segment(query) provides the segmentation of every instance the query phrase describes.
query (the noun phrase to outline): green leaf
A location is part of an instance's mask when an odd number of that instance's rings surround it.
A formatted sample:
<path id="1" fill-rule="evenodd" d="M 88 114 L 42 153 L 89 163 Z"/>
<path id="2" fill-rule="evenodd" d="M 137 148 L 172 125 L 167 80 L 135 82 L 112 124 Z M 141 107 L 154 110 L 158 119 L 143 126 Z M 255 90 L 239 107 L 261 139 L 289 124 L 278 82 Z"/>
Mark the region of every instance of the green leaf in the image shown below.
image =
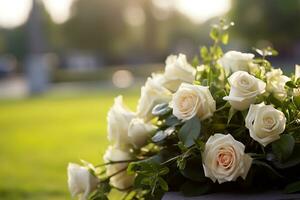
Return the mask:
<path id="1" fill-rule="evenodd" d="M 291 155 L 293 152 L 294 147 L 295 145 L 295 141 L 294 137 L 288 134 L 285 134 L 281 136 L 280 139 L 272 143 L 272 150 L 275 155 L 280 161 L 284 161 L 288 159 Z"/>
<path id="2" fill-rule="evenodd" d="M 228 120 L 227 119 L 227 124 L 229 124 L 232 118 L 237 112 L 237 110 L 235 110 L 232 106 L 229 111 Z"/>
<path id="3" fill-rule="evenodd" d="M 168 136 L 164 131 L 161 130 L 159 131 L 150 139 L 155 143 L 159 142 L 163 140 Z"/>
<path id="4" fill-rule="evenodd" d="M 159 185 L 161 188 L 162 189 L 165 191 L 168 191 L 168 184 L 163 178 L 159 177 L 158 177 L 158 181 Z"/>
<path id="5" fill-rule="evenodd" d="M 299 110 L 300 108 L 300 96 L 293 96 L 293 101 L 295 105 L 296 105 Z"/>
<path id="6" fill-rule="evenodd" d="M 195 140 L 199 137 L 201 128 L 201 124 L 199 118 L 196 116 L 191 119 L 185 122 L 185 123 L 181 128 L 179 131 L 178 136 L 180 140 L 181 141 L 182 141 L 185 146 L 188 147 L 192 146 L 195 142 L 193 141 Z"/>
<path id="7" fill-rule="evenodd" d="M 274 107 L 281 107 L 282 106 L 282 102 L 276 98 L 275 98 L 273 94 L 271 94 L 270 96 L 269 94 L 268 101 L 274 105 L 276 106 Z"/>
<path id="8" fill-rule="evenodd" d="M 199 154 L 199 158 L 193 158 L 186 161 L 186 166 L 184 169 L 180 170 L 181 174 L 188 179 L 192 181 L 199 182 L 203 182 L 207 181 L 207 179 L 204 174 L 203 166 L 202 165 L 201 157 Z"/>
<path id="9" fill-rule="evenodd" d="M 184 196 L 190 197 L 194 196 L 198 196 L 209 193 L 211 191 L 212 187 L 213 186 L 211 182 L 207 182 L 200 184 L 196 182 L 188 181 L 187 181 L 180 187 L 180 191 L 182 192 Z"/>
<path id="10" fill-rule="evenodd" d="M 165 167 L 162 167 L 159 172 L 159 175 L 162 175 L 160 176 L 165 175 L 169 173 L 169 168 Z"/>
<path id="11" fill-rule="evenodd" d="M 274 166 L 275 166 L 280 169 L 284 169 L 288 168 L 293 167 L 300 164 L 300 146 L 299 144 L 295 144 L 294 149 L 292 154 L 289 158 L 289 159 L 284 162 L 280 162 L 276 161 L 273 162 Z"/>
<path id="12" fill-rule="evenodd" d="M 285 193 L 295 193 L 300 192 L 300 181 L 296 181 L 298 182 L 294 182 L 292 183 L 287 185 L 284 190 Z"/>
<path id="13" fill-rule="evenodd" d="M 172 109 L 170 108 L 168 103 L 163 103 L 156 105 L 152 110 L 152 114 L 155 116 L 161 116 L 159 117 L 167 115 L 171 113 Z"/>
<path id="14" fill-rule="evenodd" d="M 297 88 L 297 85 L 292 81 L 287 81 L 285 85 L 288 87 L 293 88 Z"/>
<path id="15" fill-rule="evenodd" d="M 210 36 L 214 41 L 217 41 L 219 37 L 219 33 L 220 35 L 218 28 L 216 27 L 214 27 L 211 29 Z"/>
<path id="16" fill-rule="evenodd" d="M 228 45 L 229 38 L 229 34 L 228 33 L 224 33 L 221 38 L 222 43 L 226 45 L 227 43 Z"/>
<path id="17" fill-rule="evenodd" d="M 267 169 L 265 170 L 267 174 L 268 173 L 271 174 L 279 178 L 283 178 L 284 177 L 272 167 L 268 164 L 265 162 L 258 160 L 253 160 L 252 163 L 252 165 L 256 165 Z"/>
<path id="18" fill-rule="evenodd" d="M 183 123 L 176 117 L 177 116 L 171 115 L 170 116 L 166 118 L 165 123 L 165 125 L 169 127 L 172 126 L 177 126 Z"/>
<path id="19" fill-rule="evenodd" d="M 199 65 L 199 61 L 198 56 L 194 56 L 193 60 L 192 61 L 192 65 L 193 67 L 197 67 Z"/>
<path id="20" fill-rule="evenodd" d="M 204 47 L 201 47 L 200 52 L 201 58 L 204 60 L 208 60 L 209 58 L 209 54 L 208 50 L 206 46 L 202 46 Z"/>

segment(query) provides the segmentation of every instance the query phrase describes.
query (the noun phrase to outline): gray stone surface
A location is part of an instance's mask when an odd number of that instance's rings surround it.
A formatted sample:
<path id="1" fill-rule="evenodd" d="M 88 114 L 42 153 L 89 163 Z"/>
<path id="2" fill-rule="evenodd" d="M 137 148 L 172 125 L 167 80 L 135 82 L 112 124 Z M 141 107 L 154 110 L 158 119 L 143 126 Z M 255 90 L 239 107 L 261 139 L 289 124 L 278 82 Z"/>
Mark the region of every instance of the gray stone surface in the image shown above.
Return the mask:
<path id="1" fill-rule="evenodd" d="M 251 193 L 252 194 L 234 193 L 219 193 L 207 194 L 202 196 L 196 197 L 185 197 L 181 194 L 177 192 L 170 192 L 166 194 L 163 198 L 163 200 L 300 200 L 300 194 L 283 194 L 282 192 L 278 191 L 274 191 L 270 192 L 260 193 L 255 194 Z"/>

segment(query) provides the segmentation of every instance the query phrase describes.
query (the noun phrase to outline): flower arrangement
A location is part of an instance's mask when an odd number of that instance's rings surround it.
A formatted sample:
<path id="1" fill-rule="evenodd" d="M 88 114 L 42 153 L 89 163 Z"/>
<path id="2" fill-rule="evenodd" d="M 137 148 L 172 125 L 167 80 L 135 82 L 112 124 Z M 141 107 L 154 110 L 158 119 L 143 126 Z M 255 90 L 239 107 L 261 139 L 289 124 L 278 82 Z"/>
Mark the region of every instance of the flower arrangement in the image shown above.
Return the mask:
<path id="1" fill-rule="evenodd" d="M 68 164 L 68 180 L 69 188 L 73 196 L 81 195 L 81 199 L 105 200 L 114 188 L 124 192 L 123 199 L 159 199 L 168 191 L 180 191 L 187 196 L 193 196 L 230 189 L 248 191 L 252 190 L 283 189 L 286 193 L 300 192 L 300 66 L 296 66 L 296 72 L 289 77 L 284 75 L 280 68 L 274 68 L 267 58 L 276 55 L 276 51 L 269 47 L 264 49 L 254 49 L 257 55 L 232 51 L 223 54 L 221 46 L 227 44 L 229 39 L 228 30 L 233 24 L 221 20 L 219 24 L 212 27 L 210 37 L 213 41 L 212 46 L 200 48 L 200 57 L 195 56 L 190 65 L 185 55 L 170 55 L 166 60 L 165 72 L 152 74 L 141 89 L 141 96 L 138 102 L 137 111 L 133 112 L 124 105 L 122 96 L 117 97 L 107 116 L 108 126 L 108 138 L 111 143 L 103 157 L 104 163 L 95 167 L 87 162 L 83 162 L 83 167 L 76 164 Z"/>

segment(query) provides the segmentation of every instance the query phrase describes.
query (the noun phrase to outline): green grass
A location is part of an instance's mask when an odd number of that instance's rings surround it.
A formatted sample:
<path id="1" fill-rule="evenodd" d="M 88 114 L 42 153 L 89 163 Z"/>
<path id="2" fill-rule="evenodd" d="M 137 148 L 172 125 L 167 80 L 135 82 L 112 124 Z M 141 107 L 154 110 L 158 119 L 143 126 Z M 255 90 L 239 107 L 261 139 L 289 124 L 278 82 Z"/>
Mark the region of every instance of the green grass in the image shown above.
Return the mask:
<path id="1" fill-rule="evenodd" d="M 87 94 L 59 95 L 46 95 L 38 97 L 20 100 L 0 100 L 0 195 L 0 199 L 70 199 L 67 184 L 66 169 L 68 162 L 75 162 L 80 163 L 79 159 L 83 159 L 93 163 L 98 164 L 102 162 L 102 156 L 108 144 L 106 136 L 106 114 L 113 102 L 113 98 L 117 95 L 117 92 L 102 91 L 93 94 L 85 93 Z M 137 100 L 137 92 L 130 92 L 124 95 L 125 102 L 132 108 L 134 108 Z"/>

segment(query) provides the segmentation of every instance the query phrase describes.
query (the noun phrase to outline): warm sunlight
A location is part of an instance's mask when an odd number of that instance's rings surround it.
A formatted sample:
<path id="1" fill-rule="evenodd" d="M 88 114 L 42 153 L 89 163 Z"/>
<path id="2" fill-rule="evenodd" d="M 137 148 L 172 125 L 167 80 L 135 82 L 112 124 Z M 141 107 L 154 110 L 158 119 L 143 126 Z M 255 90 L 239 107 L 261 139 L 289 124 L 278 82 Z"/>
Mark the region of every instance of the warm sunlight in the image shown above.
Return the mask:
<path id="1" fill-rule="evenodd" d="M 174 8 L 187 16 L 196 23 L 202 23 L 211 18 L 217 16 L 223 15 L 230 9 L 231 5 L 231 0 L 153 0 L 154 4 L 159 7 L 166 10 L 167 9 Z M 32 0 L 0 0 L 0 26 L 8 28 L 12 28 L 23 24 L 26 20 L 32 4 Z M 56 23 L 62 23 L 66 21 L 70 16 L 70 8 L 74 0 L 42 0 L 53 21 Z"/>
<path id="2" fill-rule="evenodd" d="M 220 16 L 228 12 L 231 6 L 231 0 L 176 0 L 176 8 L 181 12 L 189 17 L 196 23 L 202 23 L 211 18 L 216 16 Z"/>
<path id="3" fill-rule="evenodd" d="M 70 8 L 73 2 L 73 0 L 43 0 L 48 11 L 53 21 L 58 24 L 63 23 L 70 17 Z"/>
<path id="4" fill-rule="evenodd" d="M 27 20 L 28 16 L 28 14 L 31 8 L 32 0 L 0 0 L 0 26 L 7 28 L 12 28 L 18 26 L 22 24 Z"/>
<path id="5" fill-rule="evenodd" d="M 5 28 L 13 28 L 21 25 L 27 20 L 28 16 L 29 13 L 32 6 L 32 0 L 0 0 L 0 26 L 1 26 Z M 52 19 L 55 23 L 62 23 L 66 21 L 69 17 L 70 15 L 70 7 L 72 4 L 73 0 L 42 0 L 44 3 L 46 8 L 50 15 Z"/>

